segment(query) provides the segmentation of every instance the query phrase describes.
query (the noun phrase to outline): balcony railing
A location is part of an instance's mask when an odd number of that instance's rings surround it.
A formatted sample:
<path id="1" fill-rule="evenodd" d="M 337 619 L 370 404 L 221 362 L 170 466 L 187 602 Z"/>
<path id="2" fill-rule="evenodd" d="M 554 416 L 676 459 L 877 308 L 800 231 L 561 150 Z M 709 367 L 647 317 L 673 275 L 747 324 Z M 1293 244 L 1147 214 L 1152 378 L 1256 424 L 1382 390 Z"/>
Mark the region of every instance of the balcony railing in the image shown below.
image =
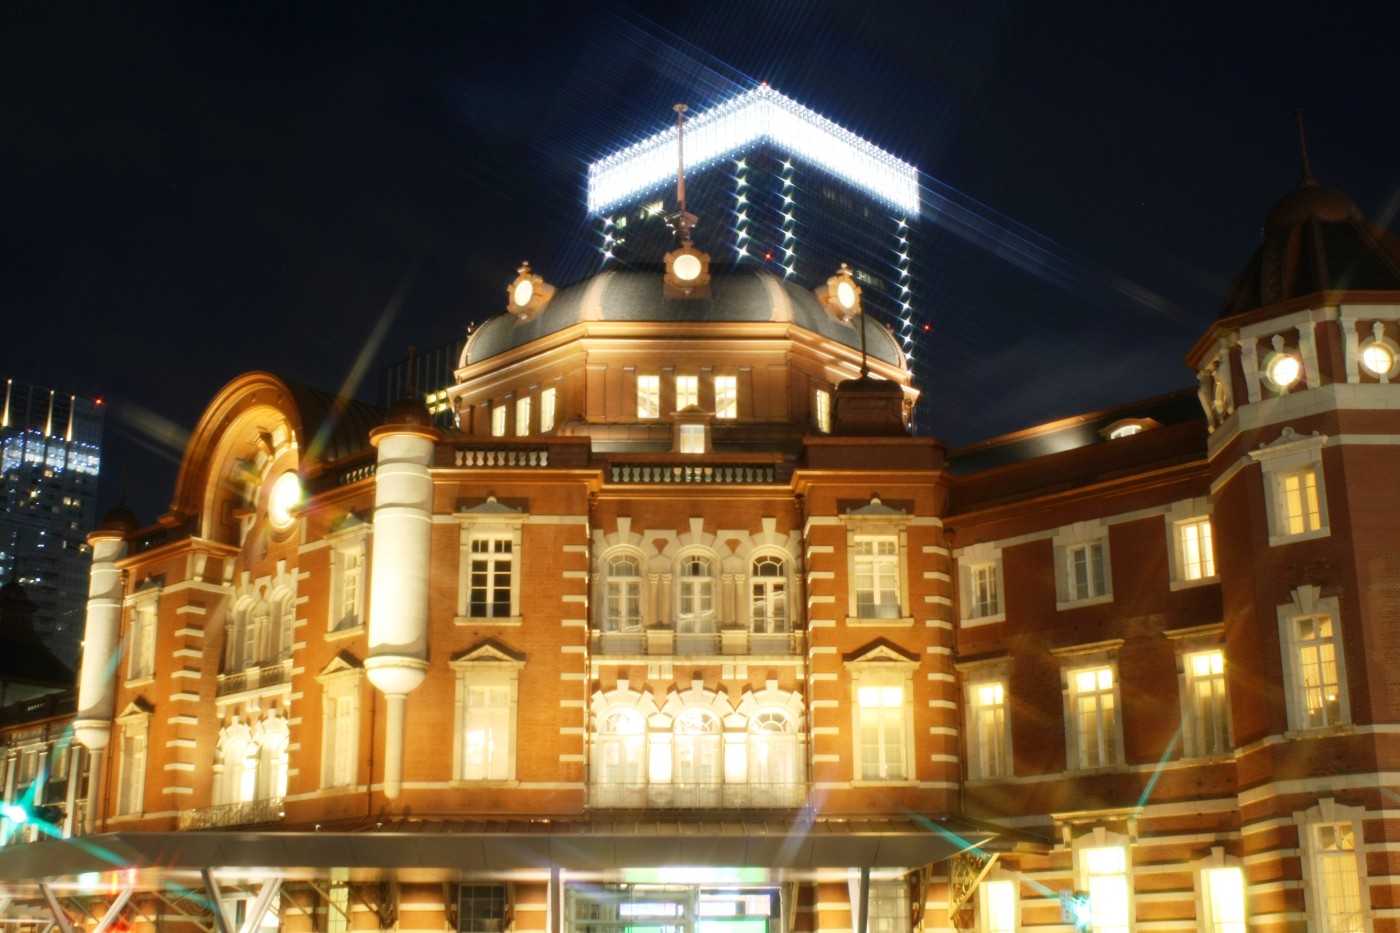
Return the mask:
<path id="1" fill-rule="evenodd" d="M 290 657 L 270 664 L 219 675 L 216 693 L 219 697 L 264 687 L 281 685 L 290 681 L 292 667 Z"/>
<path id="2" fill-rule="evenodd" d="M 592 652 L 603 655 L 644 655 L 711 656 L 791 655 L 803 653 L 804 635 L 798 632 L 776 633 L 751 632 L 743 629 L 728 629 L 710 633 L 675 633 L 668 629 L 653 629 L 645 631 L 593 633 Z"/>
<path id="3" fill-rule="evenodd" d="M 682 783 L 622 784 L 609 782 L 592 786 L 589 791 L 589 805 L 596 809 L 784 809 L 801 807 L 806 802 L 806 786 L 798 783 L 751 783 L 717 784 Z"/>
<path id="4" fill-rule="evenodd" d="M 610 465 L 609 481 L 615 483 L 660 484 L 751 484 L 775 482 L 776 471 L 773 463 L 715 463 L 711 464 L 689 463 L 684 464 L 666 463 L 614 463 Z"/>
<path id="5" fill-rule="evenodd" d="M 283 798 L 269 798 L 265 799 L 227 804 L 181 811 L 178 820 L 178 828 L 183 831 L 211 829 L 272 823 L 283 819 Z"/>
<path id="6" fill-rule="evenodd" d="M 549 447 L 508 447 L 503 445 L 499 447 L 457 447 L 454 452 L 454 465 L 460 467 L 528 467 L 543 468 L 549 465 Z"/>

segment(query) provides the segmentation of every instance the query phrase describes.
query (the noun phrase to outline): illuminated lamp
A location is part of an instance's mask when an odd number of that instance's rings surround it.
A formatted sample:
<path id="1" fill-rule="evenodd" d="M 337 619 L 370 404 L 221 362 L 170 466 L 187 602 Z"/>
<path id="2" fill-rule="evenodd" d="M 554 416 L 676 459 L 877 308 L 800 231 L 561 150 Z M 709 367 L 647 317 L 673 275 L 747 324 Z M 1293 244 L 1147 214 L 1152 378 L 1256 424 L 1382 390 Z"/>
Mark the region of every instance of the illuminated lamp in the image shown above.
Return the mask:
<path id="1" fill-rule="evenodd" d="M 837 273 L 829 278 L 825 284 L 816 288 L 814 293 L 827 311 L 834 319 L 842 323 L 848 323 L 857 315 L 861 313 L 861 288 L 856 282 L 847 263 L 842 263 Z"/>
<path id="2" fill-rule="evenodd" d="M 545 282 L 542 277 L 532 272 L 527 261 L 517 269 L 517 276 L 507 287 L 508 301 L 507 310 L 522 322 L 531 320 L 541 311 L 553 296 L 555 291 L 554 287 Z"/>
<path id="3" fill-rule="evenodd" d="M 710 296 L 709 255 L 689 244 L 683 244 L 665 256 L 664 295 L 668 298 L 693 298 Z"/>
<path id="4" fill-rule="evenodd" d="M 1274 353 L 1268 362 L 1266 371 L 1269 379 L 1280 390 L 1286 389 L 1297 381 L 1301 374 L 1301 365 L 1297 357 L 1288 353 Z"/>
<path id="5" fill-rule="evenodd" d="M 302 501 L 302 488 L 299 476 L 293 469 L 279 475 L 271 486 L 268 502 L 268 518 L 275 529 L 284 530 L 290 527 L 294 520 L 293 511 Z"/>
<path id="6" fill-rule="evenodd" d="M 1373 337 L 1360 346 L 1360 362 L 1365 371 L 1383 382 L 1387 382 L 1396 375 L 1397 363 L 1400 359 L 1399 347 L 1384 335 L 1384 325 L 1377 321 L 1372 327 Z"/>

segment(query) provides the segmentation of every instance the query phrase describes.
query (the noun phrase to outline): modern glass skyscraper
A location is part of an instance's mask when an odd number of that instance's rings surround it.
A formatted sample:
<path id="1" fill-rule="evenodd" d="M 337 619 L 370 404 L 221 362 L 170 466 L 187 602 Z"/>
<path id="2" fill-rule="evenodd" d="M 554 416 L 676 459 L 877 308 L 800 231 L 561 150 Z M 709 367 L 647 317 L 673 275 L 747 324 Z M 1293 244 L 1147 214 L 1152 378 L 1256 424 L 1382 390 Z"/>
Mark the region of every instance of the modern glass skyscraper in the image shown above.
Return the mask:
<path id="1" fill-rule="evenodd" d="M 101 401 L 7 380 L 0 415 L 0 580 L 18 580 L 36 606 L 34 629 L 60 659 L 71 665 L 75 661 L 82 635 L 90 560 L 86 535 L 97 523 L 97 492 L 104 410 Z"/>

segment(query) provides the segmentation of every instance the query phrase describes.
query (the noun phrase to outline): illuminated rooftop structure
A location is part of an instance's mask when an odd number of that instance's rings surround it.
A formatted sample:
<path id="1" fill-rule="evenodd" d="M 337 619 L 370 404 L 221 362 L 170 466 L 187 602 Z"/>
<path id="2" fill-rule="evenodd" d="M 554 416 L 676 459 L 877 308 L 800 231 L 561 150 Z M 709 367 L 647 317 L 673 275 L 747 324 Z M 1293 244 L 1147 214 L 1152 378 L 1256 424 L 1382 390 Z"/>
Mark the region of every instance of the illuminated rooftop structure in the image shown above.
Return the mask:
<path id="1" fill-rule="evenodd" d="M 916 309 L 917 276 L 912 259 L 918 254 L 917 229 L 921 210 L 919 169 L 763 84 L 705 111 L 691 111 L 685 122 L 685 169 L 688 210 L 698 216 L 694 242 L 720 262 L 756 266 L 806 289 L 819 287 L 846 262 L 863 290 L 867 312 L 896 335 L 918 385 L 929 381 L 913 337 L 927 328 Z M 672 245 L 673 233 L 665 220 L 674 208 L 677 161 L 677 127 L 671 126 L 591 164 L 588 175 L 588 210 L 598 218 L 599 253 L 603 266 L 643 267 L 657 262 Z M 921 431 L 928 412 L 916 410 L 916 433 Z"/>

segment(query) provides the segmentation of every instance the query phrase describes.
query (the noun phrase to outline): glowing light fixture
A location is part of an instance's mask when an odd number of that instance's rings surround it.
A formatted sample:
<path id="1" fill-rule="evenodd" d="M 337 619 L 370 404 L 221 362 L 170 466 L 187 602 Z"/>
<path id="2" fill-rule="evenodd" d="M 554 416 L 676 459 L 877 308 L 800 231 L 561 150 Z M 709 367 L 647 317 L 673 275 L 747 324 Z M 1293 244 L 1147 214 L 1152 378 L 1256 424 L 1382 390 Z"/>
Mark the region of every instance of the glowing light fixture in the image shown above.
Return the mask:
<path id="1" fill-rule="evenodd" d="M 298 473 L 289 470 L 280 475 L 273 483 L 269 497 L 268 516 L 273 526 L 279 529 L 289 528 L 293 521 L 292 511 L 302 500 L 302 489 Z"/>
<path id="2" fill-rule="evenodd" d="M 1279 354 L 1275 355 L 1269 362 L 1267 372 L 1268 376 L 1273 383 L 1280 388 L 1285 388 L 1296 382 L 1301 374 L 1301 366 L 1297 358 L 1289 354 Z"/>
<path id="3" fill-rule="evenodd" d="M 676 257 L 673 266 L 674 275 L 683 281 L 692 281 L 700 276 L 702 269 L 701 263 L 698 257 L 692 254 L 687 253 Z"/>
<path id="4" fill-rule="evenodd" d="M 518 268 L 516 278 L 507 286 L 508 302 L 507 311 L 523 320 L 529 320 L 539 313 L 552 297 L 555 289 L 540 276 L 532 272 L 527 261 Z M 611 258 L 611 248 L 604 247 L 604 258 Z M 610 235 L 606 242 L 615 242 Z"/>
<path id="5" fill-rule="evenodd" d="M 763 140 L 806 160 L 901 211 L 913 214 L 919 213 L 919 186 L 917 169 L 767 87 L 762 85 L 687 121 L 685 128 L 687 163 L 700 168 Z M 643 193 L 661 188 L 675 177 L 675 128 L 671 128 L 593 163 L 589 168 L 588 208 L 598 214 Z"/>

